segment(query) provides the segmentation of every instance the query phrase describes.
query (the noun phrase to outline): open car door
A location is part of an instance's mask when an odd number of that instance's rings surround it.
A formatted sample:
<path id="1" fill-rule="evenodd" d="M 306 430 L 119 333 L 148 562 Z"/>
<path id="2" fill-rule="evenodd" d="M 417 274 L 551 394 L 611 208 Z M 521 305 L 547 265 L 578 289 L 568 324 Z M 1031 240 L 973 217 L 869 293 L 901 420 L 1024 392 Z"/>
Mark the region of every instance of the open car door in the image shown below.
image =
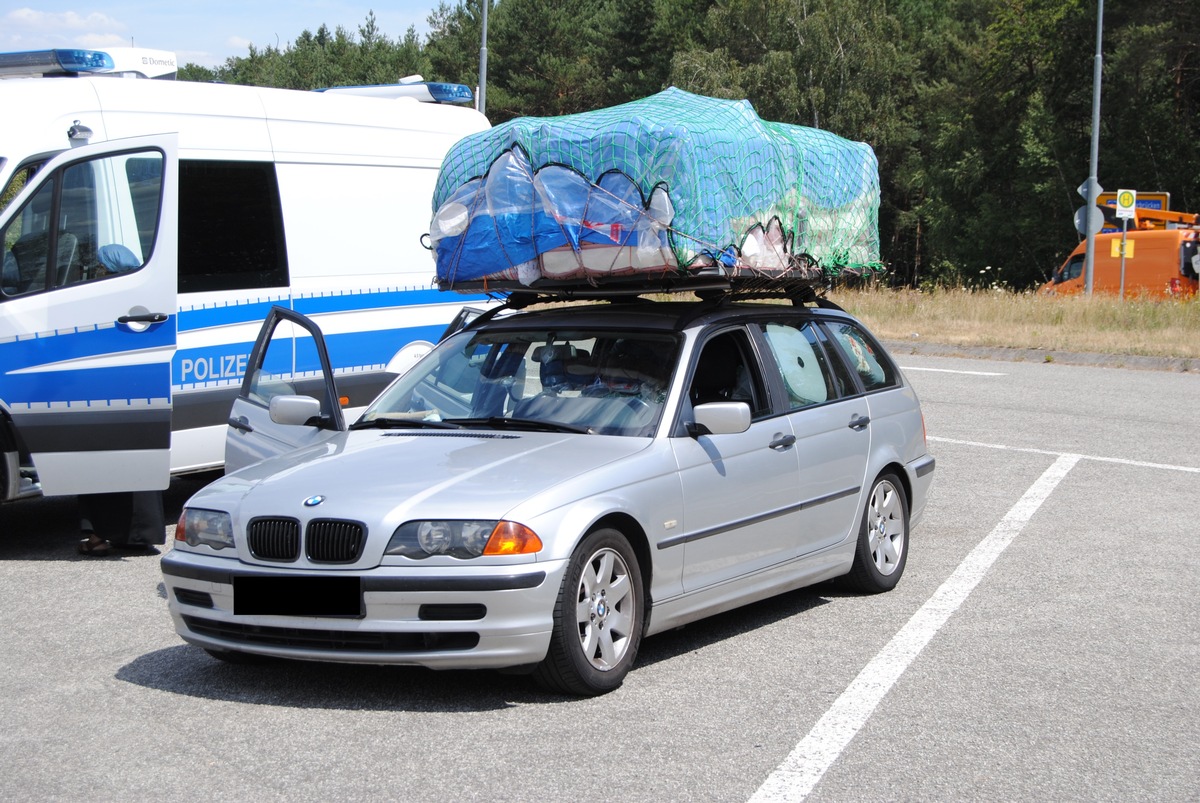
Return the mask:
<path id="1" fill-rule="evenodd" d="M 0 215 L 0 415 L 7 415 L 28 449 L 43 495 L 164 489 L 169 485 L 172 405 L 171 363 L 176 349 L 178 184 L 177 135 L 164 134 L 75 147 L 48 160 Z M 12 449 L 5 475 L 15 488 L 16 451 Z"/>
<path id="2" fill-rule="evenodd" d="M 318 326 L 305 315 L 275 305 L 267 316 L 253 348 L 239 394 L 232 407 L 226 441 L 225 469 L 228 473 L 264 459 L 298 448 L 319 443 L 346 429 L 342 408 L 323 336 Z"/>

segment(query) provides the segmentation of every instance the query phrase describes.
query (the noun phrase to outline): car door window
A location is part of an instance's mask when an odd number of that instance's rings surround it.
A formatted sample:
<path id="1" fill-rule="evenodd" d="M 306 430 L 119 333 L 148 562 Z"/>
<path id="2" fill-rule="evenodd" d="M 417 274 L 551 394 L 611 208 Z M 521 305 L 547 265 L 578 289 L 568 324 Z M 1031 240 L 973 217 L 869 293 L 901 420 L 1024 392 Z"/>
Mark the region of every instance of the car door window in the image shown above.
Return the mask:
<path id="1" fill-rule="evenodd" d="M 775 359 L 786 394 L 789 409 L 795 410 L 829 401 L 842 395 L 840 386 L 836 383 L 829 359 L 819 340 L 815 326 L 811 323 L 796 325 L 788 323 L 762 323 L 762 333 Z"/>
<path id="2" fill-rule="evenodd" d="M 701 349 L 689 387 L 689 398 L 694 405 L 724 401 L 740 401 L 749 404 L 753 417 L 758 418 L 770 414 L 770 403 L 745 332 L 738 330 L 729 330 L 710 338 Z"/>
<path id="3" fill-rule="evenodd" d="M 157 228 L 161 199 L 163 156 L 157 150 L 105 156 L 68 165 L 53 173 L 13 217 L 0 235 L 3 246 L 3 264 L 0 297 L 18 296 L 137 271 L 146 264 Z"/>

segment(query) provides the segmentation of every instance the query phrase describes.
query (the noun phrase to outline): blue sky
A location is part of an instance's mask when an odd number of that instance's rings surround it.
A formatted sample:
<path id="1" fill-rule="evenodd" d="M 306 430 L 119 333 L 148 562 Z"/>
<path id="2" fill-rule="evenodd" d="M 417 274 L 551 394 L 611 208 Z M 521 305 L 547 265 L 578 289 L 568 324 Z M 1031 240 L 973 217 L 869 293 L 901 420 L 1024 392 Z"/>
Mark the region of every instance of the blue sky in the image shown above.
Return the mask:
<path id="1" fill-rule="evenodd" d="M 304 30 L 315 31 L 323 23 L 333 30 L 340 25 L 357 36 L 357 30 L 372 9 L 382 33 L 394 39 L 402 36 L 411 24 L 423 35 L 428 29 L 426 18 L 438 0 L 393 0 L 383 5 L 325 0 L 245 0 L 236 3 L 225 0 L 202 0 L 198 2 L 110 2 L 100 5 L 52 2 L 12 2 L 0 0 L 0 52 L 67 47 L 97 48 L 132 45 L 174 51 L 180 65 L 191 62 L 212 67 L 223 63 L 227 57 L 247 55 L 248 47 L 285 46 Z"/>

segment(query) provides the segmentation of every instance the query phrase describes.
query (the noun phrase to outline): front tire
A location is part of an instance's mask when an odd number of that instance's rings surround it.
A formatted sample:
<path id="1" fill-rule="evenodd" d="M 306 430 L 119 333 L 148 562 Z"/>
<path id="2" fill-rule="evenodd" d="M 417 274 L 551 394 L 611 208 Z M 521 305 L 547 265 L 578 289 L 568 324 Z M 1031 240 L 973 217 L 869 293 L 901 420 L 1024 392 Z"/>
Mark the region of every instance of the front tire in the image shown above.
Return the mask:
<path id="1" fill-rule="evenodd" d="M 870 492 L 861 525 L 852 569 L 845 579 L 848 586 L 866 593 L 879 593 L 892 590 L 900 580 L 907 562 L 909 534 L 909 508 L 903 484 L 895 474 L 887 473 L 877 478 Z"/>
<path id="2" fill-rule="evenodd" d="M 636 555 L 625 536 L 615 529 L 599 529 L 585 537 L 571 558 L 556 601 L 552 636 L 547 656 L 534 672 L 537 683 L 552 691 L 583 696 L 599 695 L 619 687 L 635 661 L 642 635 L 644 613 L 642 579 Z"/>

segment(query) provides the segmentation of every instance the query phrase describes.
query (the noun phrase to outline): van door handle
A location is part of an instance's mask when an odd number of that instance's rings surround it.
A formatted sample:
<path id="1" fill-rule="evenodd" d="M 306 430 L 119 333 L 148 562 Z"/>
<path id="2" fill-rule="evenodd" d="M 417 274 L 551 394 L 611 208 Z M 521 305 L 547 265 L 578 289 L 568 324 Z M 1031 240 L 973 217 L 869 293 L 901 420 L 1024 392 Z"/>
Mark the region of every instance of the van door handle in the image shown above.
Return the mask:
<path id="1" fill-rule="evenodd" d="M 865 428 L 870 422 L 870 417 L 862 415 L 854 415 L 849 422 L 849 427 L 857 431 Z"/>
<path id="2" fill-rule="evenodd" d="M 146 313 L 134 315 L 125 315 L 118 318 L 117 322 L 123 324 L 134 323 L 161 323 L 167 321 L 169 316 L 163 313 Z"/>
<path id="3" fill-rule="evenodd" d="M 778 437 L 768 444 L 770 449 L 781 451 L 793 445 L 796 441 L 796 437 L 790 434 Z"/>
<path id="4" fill-rule="evenodd" d="M 228 425 L 244 433 L 251 433 L 254 431 L 248 420 L 245 416 L 240 416 L 236 418 L 232 417 L 228 418 Z"/>

